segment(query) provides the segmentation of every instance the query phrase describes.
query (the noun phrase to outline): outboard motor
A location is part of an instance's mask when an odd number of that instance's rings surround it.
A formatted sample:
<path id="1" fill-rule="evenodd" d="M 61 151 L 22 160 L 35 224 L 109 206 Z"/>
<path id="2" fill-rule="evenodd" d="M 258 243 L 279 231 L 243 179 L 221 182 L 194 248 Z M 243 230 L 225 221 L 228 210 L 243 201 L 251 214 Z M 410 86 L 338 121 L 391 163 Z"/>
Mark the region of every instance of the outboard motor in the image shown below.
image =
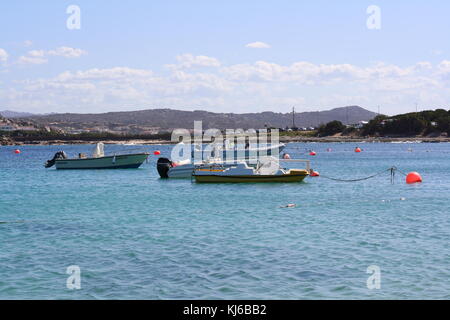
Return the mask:
<path id="1" fill-rule="evenodd" d="M 62 160 L 67 159 L 67 156 L 65 152 L 63 151 L 59 151 L 54 155 L 53 159 L 49 160 L 44 164 L 45 168 L 49 168 L 53 166 L 54 165 L 56 160 Z"/>
<path id="2" fill-rule="evenodd" d="M 169 169 L 173 167 L 173 162 L 166 158 L 159 158 L 157 162 L 157 169 L 159 174 L 161 178 L 169 178 L 168 173 Z"/>

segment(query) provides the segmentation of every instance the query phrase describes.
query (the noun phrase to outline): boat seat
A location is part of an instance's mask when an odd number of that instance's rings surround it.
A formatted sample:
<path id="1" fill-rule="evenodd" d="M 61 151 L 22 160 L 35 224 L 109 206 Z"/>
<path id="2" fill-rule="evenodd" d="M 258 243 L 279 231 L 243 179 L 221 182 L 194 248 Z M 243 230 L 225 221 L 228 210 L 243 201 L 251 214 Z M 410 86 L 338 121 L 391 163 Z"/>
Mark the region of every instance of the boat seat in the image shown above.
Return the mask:
<path id="1" fill-rule="evenodd" d="M 256 171 L 259 173 L 257 174 L 265 175 L 269 175 L 280 174 L 284 173 L 280 170 L 279 163 L 275 161 L 266 161 L 268 162 L 263 162 L 259 163 L 259 164 Z"/>

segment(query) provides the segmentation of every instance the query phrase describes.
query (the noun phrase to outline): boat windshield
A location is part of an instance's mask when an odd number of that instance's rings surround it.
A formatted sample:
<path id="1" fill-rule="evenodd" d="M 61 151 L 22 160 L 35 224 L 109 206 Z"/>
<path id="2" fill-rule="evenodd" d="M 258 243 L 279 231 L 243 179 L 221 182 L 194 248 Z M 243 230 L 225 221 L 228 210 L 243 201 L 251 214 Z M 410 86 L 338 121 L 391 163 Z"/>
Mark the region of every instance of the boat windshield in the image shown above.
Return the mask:
<path id="1" fill-rule="evenodd" d="M 97 158 L 105 156 L 104 155 L 104 144 L 102 143 L 97 143 L 92 156 L 94 157 L 92 158 Z"/>

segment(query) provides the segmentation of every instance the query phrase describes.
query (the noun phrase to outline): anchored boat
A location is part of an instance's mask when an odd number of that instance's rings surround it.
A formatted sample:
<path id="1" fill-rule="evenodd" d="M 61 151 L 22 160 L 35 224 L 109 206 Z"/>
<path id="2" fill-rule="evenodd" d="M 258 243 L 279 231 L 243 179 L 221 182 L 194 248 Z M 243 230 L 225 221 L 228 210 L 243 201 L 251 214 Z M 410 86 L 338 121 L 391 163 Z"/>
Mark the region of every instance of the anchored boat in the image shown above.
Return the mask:
<path id="1" fill-rule="evenodd" d="M 137 168 L 141 166 L 144 161 L 149 157 L 149 153 L 143 153 L 125 154 L 104 156 L 104 147 L 103 143 L 98 143 L 92 156 L 88 157 L 80 153 L 78 158 L 68 158 L 64 151 L 58 151 L 52 159 L 47 161 L 44 166 L 49 168 L 55 165 L 56 169 L 114 169 Z"/>
<path id="2" fill-rule="evenodd" d="M 231 167 L 236 165 L 237 160 L 229 160 L 225 161 L 222 159 L 210 159 L 198 162 L 192 162 L 191 160 L 187 160 L 179 162 L 175 162 L 170 160 L 166 158 L 159 158 L 157 162 L 157 169 L 159 174 L 161 178 L 191 178 L 193 173 L 195 169 L 202 169 L 222 167 L 226 168 Z M 252 161 L 249 159 L 244 159 L 250 166 Z"/>
<path id="3" fill-rule="evenodd" d="M 226 168 L 234 166 L 239 162 L 245 161 L 250 166 L 256 166 L 256 159 L 262 155 L 269 156 L 276 156 L 285 148 L 285 144 L 277 144 L 275 145 L 261 146 L 254 148 L 242 148 L 238 147 L 234 148 L 227 147 L 223 149 L 219 148 L 212 149 L 212 155 L 218 154 L 218 157 L 211 157 L 211 153 L 201 150 L 200 146 L 194 146 L 194 150 L 191 155 L 193 159 L 189 159 L 178 162 L 172 161 L 167 158 L 159 158 L 157 162 L 157 169 L 161 178 L 191 178 L 195 169 L 200 169 L 215 168 L 219 166 Z M 196 161 L 195 159 L 201 159 Z"/>
<path id="4" fill-rule="evenodd" d="M 272 157 L 258 162 L 256 168 L 251 167 L 244 161 L 227 168 L 223 167 L 207 168 L 199 168 L 194 170 L 193 176 L 196 182 L 203 183 L 218 183 L 263 182 L 302 182 L 309 174 L 309 162 L 304 160 L 298 160 L 297 161 L 307 162 L 307 169 L 284 169 L 279 166 L 279 159 L 278 159 Z M 296 160 L 286 160 L 291 162 Z"/>

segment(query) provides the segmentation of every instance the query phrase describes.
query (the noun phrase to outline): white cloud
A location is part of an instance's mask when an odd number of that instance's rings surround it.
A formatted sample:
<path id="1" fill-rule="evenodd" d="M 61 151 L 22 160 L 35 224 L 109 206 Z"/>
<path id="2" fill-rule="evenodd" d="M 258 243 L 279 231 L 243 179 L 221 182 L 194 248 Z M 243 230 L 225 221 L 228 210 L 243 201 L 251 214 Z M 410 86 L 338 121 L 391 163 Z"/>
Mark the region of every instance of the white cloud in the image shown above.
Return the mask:
<path id="1" fill-rule="evenodd" d="M 407 111 L 417 101 L 422 105 L 442 107 L 446 101 L 450 101 L 450 61 L 445 60 L 436 65 L 426 61 L 407 66 L 379 63 L 362 66 L 347 64 L 319 64 L 301 61 L 288 65 L 284 65 L 266 61 L 245 64 L 224 65 L 216 58 L 186 54 L 177 57 L 177 64 L 159 74 L 150 70 L 125 67 L 101 68 L 63 72 L 52 78 L 32 79 L 4 84 L 0 92 L 0 104 L 9 105 L 41 112 L 97 112 L 130 108 L 146 108 L 165 107 L 185 109 L 205 109 L 213 111 L 223 111 L 244 112 L 270 110 L 287 112 L 292 105 L 308 110 L 343 106 L 357 104 L 366 107 L 381 105 L 383 112 L 392 113 Z M 26 58 L 36 63 L 48 56 L 40 51 L 29 52 Z"/>
<path id="2" fill-rule="evenodd" d="M 8 54 L 5 49 L 0 48 L 0 62 L 6 62 L 8 59 Z"/>
<path id="3" fill-rule="evenodd" d="M 250 48 L 263 49 L 267 48 L 271 48 L 272 47 L 268 44 L 263 42 L 256 41 L 258 42 L 247 43 L 245 47 Z"/>
<path id="4" fill-rule="evenodd" d="M 53 50 L 44 51 L 46 50 L 33 50 L 29 51 L 26 55 L 19 57 L 18 63 L 23 65 L 26 64 L 44 64 L 48 62 L 48 58 L 46 57 L 53 56 L 58 56 L 66 58 L 78 58 L 83 55 L 87 55 L 87 51 L 81 49 L 68 47 L 60 47 Z"/>
<path id="5" fill-rule="evenodd" d="M 50 56 L 59 56 L 69 58 L 77 58 L 87 54 L 87 51 L 80 49 L 68 47 L 60 47 L 54 50 L 48 50 L 46 54 Z"/>
<path id="6" fill-rule="evenodd" d="M 55 78 L 56 81 L 66 82 L 74 80 L 110 80 L 114 79 L 135 78 L 146 78 L 152 76 L 153 72 L 150 70 L 134 69 L 126 67 L 114 67 L 116 68 L 104 69 L 98 69 L 96 68 L 83 71 L 71 72 L 66 72 L 62 73 Z"/>
<path id="7" fill-rule="evenodd" d="M 201 55 L 197 56 L 187 53 L 188 54 L 183 54 L 176 57 L 178 64 L 174 64 L 166 65 L 169 69 L 187 69 L 197 67 L 219 67 L 221 64 L 219 60 L 215 58 Z"/>
<path id="8" fill-rule="evenodd" d="M 37 56 L 22 56 L 18 59 L 17 63 L 22 65 L 29 64 L 44 64 L 48 62 L 49 61 L 45 58 L 44 58 Z"/>
<path id="9" fill-rule="evenodd" d="M 28 56 L 33 57 L 44 57 L 45 55 L 45 51 L 43 50 L 33 50 L 28 52 Z"/>
<path id="10" fill-rule="evenodd" d="M 274 63 L 263 61 L 258 61 L 253 64 L 239 64 L 221 68 L 221 72 L 229 79 L 243 81 L 261 81 L 284 82 L 295 82 L 299 84 L 306 84 L 310 85 L 317 84 L 328 84 L 332 82 L 353 81 L 365 81 L 379 79 L 405 77 L 423 69 L 430 68 L 430 63 L 422 62 L 410 67 L 402 68 L 398 66 L 379 63 L 369 67 L 361 67 L 349 64 L 315 64 L 303 61 L 294 63 L 288 66 L 285 66 Z"/>

